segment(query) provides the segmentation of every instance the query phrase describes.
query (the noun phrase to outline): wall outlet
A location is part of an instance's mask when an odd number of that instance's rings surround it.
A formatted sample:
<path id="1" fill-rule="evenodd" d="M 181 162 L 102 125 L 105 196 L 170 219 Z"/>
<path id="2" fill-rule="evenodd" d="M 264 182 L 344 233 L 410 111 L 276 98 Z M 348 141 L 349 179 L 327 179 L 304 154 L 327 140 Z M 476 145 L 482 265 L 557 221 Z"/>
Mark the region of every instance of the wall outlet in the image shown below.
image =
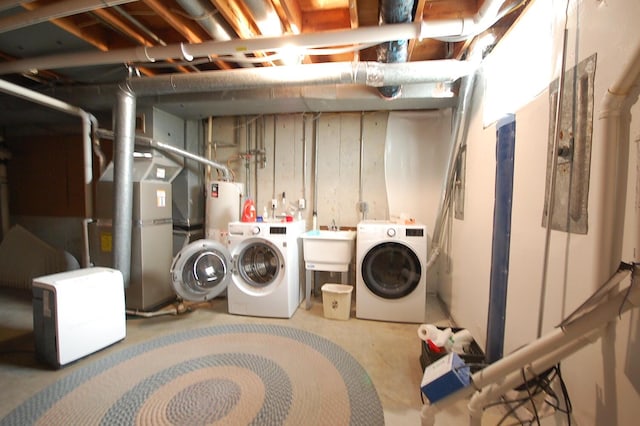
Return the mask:
<path id="1" fill-rule="evenodd" d="M 304 198 L 300 198 L 298 201 L 298 209 L 300 210 L 304 210 L 306 207 L 306 200 Z"/>

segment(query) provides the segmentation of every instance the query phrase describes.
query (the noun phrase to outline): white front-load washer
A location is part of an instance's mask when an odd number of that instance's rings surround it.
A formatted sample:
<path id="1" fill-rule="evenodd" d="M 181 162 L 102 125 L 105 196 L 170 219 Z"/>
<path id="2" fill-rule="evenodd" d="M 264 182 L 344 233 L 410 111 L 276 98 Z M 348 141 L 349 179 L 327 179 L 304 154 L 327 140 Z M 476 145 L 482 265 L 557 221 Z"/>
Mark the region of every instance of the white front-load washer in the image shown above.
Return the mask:
<path id="1" fill-rule="evenodd" d="M 231 222 L 228 228 L 229 250 L 232 258 L 233 268 L 232 280 L 227 289 L 228 312 L 232 314 L 267 317 L 291 318 L 302 300 L 301 281 L 302 263 L 301 236 L 305 231 L 305 221 L 287 222 Z"/>
<path id="2" fill-rule="evenodd" d="M 360 318 L 386 321 L 416 323 L 424 323 L 426 312 L 426 277 L 427 233 L 424 225 L 416 224 L 400 224 L 388 221 L 362 221 L 357 225 L 356 245 L 356 317 Z"/>

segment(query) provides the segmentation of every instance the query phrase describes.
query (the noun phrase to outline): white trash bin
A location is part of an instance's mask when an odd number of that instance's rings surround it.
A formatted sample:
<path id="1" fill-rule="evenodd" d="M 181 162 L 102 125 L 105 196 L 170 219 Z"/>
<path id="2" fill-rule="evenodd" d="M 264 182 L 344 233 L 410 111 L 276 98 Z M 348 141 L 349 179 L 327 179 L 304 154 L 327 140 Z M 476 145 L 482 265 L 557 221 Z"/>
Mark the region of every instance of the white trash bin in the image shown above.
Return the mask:
<path id="1" fill-rule="evenodd" d="M 353 286 L 349 285 L 328 283 L 321 286 L 323 301 L 323 309 L 325 318 L 344 320 L 348 320 L 350 317 L 351 303 L 351 294 L 353 290 Z"/>

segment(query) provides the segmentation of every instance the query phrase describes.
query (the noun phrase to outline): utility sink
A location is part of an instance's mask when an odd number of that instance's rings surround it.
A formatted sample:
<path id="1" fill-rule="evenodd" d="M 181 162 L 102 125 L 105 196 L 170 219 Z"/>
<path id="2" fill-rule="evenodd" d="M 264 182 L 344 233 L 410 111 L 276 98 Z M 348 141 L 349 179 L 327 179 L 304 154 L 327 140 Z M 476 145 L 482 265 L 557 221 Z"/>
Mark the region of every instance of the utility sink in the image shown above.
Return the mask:
<path id="1" fill-rule="evenodd" d="M 303 244 L 303 251 L 306 270 L 336 271 L 343 272 L 348 271 L 354 252 L 354 246 L 356 235 L 356 231 L 346 230 L 337 231 L 327 230 L 311 230 L 302 234 Z"/>

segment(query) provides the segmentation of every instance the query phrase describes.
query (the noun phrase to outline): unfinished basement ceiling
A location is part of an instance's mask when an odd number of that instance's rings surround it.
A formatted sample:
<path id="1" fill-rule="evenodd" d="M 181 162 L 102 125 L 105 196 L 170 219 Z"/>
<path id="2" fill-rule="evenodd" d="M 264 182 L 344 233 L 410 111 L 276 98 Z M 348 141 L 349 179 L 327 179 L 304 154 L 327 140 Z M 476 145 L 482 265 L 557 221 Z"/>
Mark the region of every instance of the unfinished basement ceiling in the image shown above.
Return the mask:
<path id="1" fill-rule="evenodd" d="M 265 38 L 287 42 L 301 35 L 328 35 L 351 30 L 377 27 L 381 20 L 378 0 L 60 0 L 16 1 L 0 0 L 0 78 L 63 99 L 90 110 L 108 110 L 112 104 L 112 89 L 128 77 L 147 78 L 167 74 L 189 74 L 213 71 L 232 71 L 239 68 L 284 67 L 292 60 L 284 50 L 246 51 L 239 47 L 231 54 L 190 55 L 194 48 L 214 41 L 224 43 Z M 407 109 L 445 108 L 454 104 L 456 86 L 452 84 L 423 84 L 405 88 L 396 100 L 383 99 L 374 88 L 342 86 L 291 87 L 246 91 L 220 91 L 213 94 L 168 96 L 140 100 L 141 104 L 150 103 L 161 104 L 164 109 L 186 118 L 247 113 L 344 110 Z M 427 29 L 432 24 L 476 15 L 491 0 L 380 0 L 380 3 L 401 2 L 412 9 L 408 20 L 416 23 L 425 22 Z M 476 35 L 457 39 L 416 38 L 408 40 L 406 61 L 463 60 Z M 293 60 L 303 64 L 378 61 L 377 45 L 363 43 L 341 43 L 295 53 Z M 25 102 L 3 95 L 0 101 L 0 125 L 5 126 L 36 119 L 42 114 Z M 487 30 L 499 39 L 515 21 L 528 0 L 501 0 L 496 20 Z M 168 52 L 172 46 L 180 46 L 182 57 L 159 57 L 156 52 Z"/>

